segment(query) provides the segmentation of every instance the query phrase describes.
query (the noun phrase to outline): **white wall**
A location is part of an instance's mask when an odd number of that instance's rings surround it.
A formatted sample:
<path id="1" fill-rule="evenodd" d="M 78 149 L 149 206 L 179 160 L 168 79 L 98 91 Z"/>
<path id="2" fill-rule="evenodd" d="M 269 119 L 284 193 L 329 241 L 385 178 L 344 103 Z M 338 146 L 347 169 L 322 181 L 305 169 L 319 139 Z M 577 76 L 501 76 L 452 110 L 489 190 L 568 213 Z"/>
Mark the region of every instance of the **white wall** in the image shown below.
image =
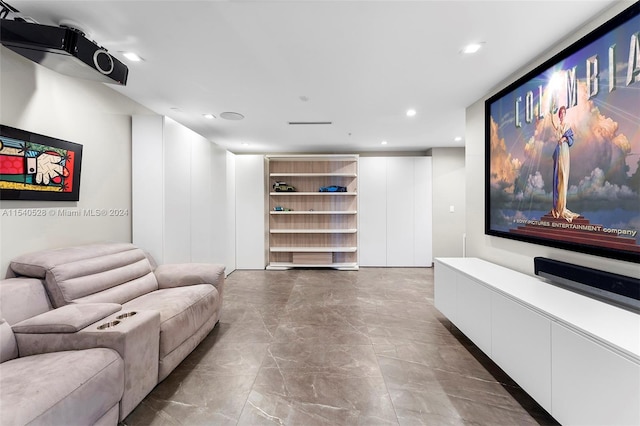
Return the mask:
<path id="1" fill-rule="evenodd" d="M 533 275 L 533 257 L 540 256 L 630 276 L 640 276 L 640 272 L 637 264 L 588 255 L 495 237 L 488 237 L 484 233 L 484 100 L 494 93 L 490 93 L 466 109 L 466 153 L 465 157 L 466 169 L 466 214 L 467 256 L 481 258 L 528 274 Z M 630 2 L 622 2 L 603 14 L 571 36 L 565 39 L 546 54 L 524 67 L 518 72 L 501 83 L 494 92 L 514 81 L 536 66 L 568 46 L 629 6 Z"/>
<path id="2" fill-rule="evenodd" d="M 432 152 L 433 174 L 433 257 L 463 257 L 463 235 L 465 231 L 466 204 L 465 195 L 465 148 L 433 148 Z M 453 213 L 449 210 L 453 206 Z"/>
<path id="3" fill-rule="evenodd" d="M 79 202 L 5 201 L 0 201 L 0 275 L 4 276 L 9 261 L 17 255 L 46 248 L 102 241 L 131 242 L 131 114 L 152 114 L 148 110 L 113 90 L 105 84 L 68 77 L 33 63 L 5 48 L 0 46 L 0 122 L 5 125 L 81 144 L 83 151 Z M 99 209 L 125 209 L 130 213 L 126 216 L 112 217 L 73 217 L 58 215 L 58 210 Z M 30 209 L 47 208 L 47 217 L 23 217 L 11 216 L 13 209 Z"/>

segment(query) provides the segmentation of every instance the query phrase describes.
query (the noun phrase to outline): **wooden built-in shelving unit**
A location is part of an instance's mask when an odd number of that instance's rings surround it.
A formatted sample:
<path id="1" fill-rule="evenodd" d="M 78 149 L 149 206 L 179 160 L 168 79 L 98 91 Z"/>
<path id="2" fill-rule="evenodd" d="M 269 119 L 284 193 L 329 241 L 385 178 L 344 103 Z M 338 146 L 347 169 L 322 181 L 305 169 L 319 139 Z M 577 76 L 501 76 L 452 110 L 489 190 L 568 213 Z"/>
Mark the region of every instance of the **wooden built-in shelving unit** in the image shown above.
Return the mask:
<path id="1" fill-rule="evenodd" d="M 357 210 L 358 206 L 357 193 L 357 177 L 358 155 L 347 155 L 272 155 L 266 156 L 268 168 L 269 202 L 269 263 L 266 269 L 286 269 L 294 267 L 326 267 L 351 270 L 358 269 L 357 239 Z M 275 182 L 285 182 L 295 188 L 295 192 L 277 192 L 272 189 Z M 319 192 L 320 187 L 334 185 L 346 187 L 347 192 Z M 276 206 L 284 209 L 276 211 Z"/>

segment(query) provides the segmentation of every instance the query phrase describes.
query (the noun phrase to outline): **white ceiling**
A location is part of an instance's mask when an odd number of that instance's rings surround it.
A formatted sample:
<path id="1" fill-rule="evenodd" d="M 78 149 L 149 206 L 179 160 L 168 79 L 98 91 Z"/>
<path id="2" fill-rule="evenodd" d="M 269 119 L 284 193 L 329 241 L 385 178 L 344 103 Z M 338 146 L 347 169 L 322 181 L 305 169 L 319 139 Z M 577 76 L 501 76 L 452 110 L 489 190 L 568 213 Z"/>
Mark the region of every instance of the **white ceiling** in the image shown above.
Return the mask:
<path id="1" fill-rule="evenodd" d="M 128 86 L 112 88 L 152 110 L 177 121 L 232 152 L 332 152 L 421 151 L 434 147 L 464 146 L 464 140 L 455 143 L 454 136 L 465 136 L 465 108 L 496 88 L 500 82 L 616 2 L 610 0 L 564 1 L 356 1 L 240 1 L 52 1 L 8 0 L 12 6 L 41 23 L 58 25 L 62 19 L 76 22 L 97 42 L 129 66 Z M 465 44 L 480 41 L 485 43 L 481 52 L 470 56 L 459 53 Z M 136 51 L 145 61 L 133 64 L 122 57 L 121 51 Z M 228 121 L 218 116 L 227 110 L 245 115 L 243 121 Z M 289 121 L 332 121 L 331 125 L 290 126 Z M 409 107 L 418 113 L 411 119 L 404 114 Z M 204 113 L 213 113 L 217 119 L 205 120 Z"/>

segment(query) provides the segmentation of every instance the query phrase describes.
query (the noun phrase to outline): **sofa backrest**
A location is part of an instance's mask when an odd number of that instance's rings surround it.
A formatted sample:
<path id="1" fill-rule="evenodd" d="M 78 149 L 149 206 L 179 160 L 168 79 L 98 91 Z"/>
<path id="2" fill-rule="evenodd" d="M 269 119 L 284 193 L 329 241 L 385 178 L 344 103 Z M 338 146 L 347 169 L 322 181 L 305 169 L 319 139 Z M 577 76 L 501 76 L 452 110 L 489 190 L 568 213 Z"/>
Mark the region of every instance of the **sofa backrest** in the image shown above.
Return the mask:
<path id="1" fill-rule="evenodd" d="M 109 302 L 122 304 L 137 297 L 157 289 L 158 285 L 150 263 L 143 251 L 130 243 L 105 243 L 40 251 L 20 256 L 11 261 L 10 270 L 16 275 L 42 279 L 53 307 L 60 307 L 72 303 L 86 303 Z"/>
<path id="2" fill-rule="evenodd" d="M 18 349 L 11 325 L 46 312 L 52 309 L 44 287 L 41 280 L 29 278 L 12 278 L 10 279 L 0 280 L 0 362 L 2 362 L 18 357 Z"/>
<path id="3" fill-rule="evenodd" d="M 30 278 L 11 278 L 9 279 L 0 280 L 0 312 L 9 325 L 13 325 L 26 319 L 39 315 L 52 309 L 52 306 L 49 300 L 42 281 L 38 279 Z"/>
<path id="4" fill-rule="evenodd" d="M 6 321 L 4 318 L 0 317 L 0 363 L 13 359 L 18 357 L 18 349 L 14 335 L 10 325 Z"/>

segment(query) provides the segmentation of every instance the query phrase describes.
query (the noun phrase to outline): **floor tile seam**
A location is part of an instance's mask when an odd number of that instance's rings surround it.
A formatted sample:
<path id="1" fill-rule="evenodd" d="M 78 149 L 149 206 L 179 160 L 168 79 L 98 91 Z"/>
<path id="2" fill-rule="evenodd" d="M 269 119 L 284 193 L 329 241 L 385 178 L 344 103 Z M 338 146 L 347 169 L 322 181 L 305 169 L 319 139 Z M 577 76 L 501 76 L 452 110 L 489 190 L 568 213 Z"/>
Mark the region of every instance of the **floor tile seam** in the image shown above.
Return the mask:
<path id="1" fill-rule="evenodd" d="M 416 314 L 427 316 L 431 319 L 438 319 L 431 312 L 423 310 L 428 308 L 429 305 L 425 304 L 417 305 L 403 302 L 398 304 L 403 305 L 398 307 L 387 304 L 380 304 L 372 305 L 374 304 L 359 301 L 358 304 L 353 305 L 361 309 L 362 313 L 381 315 L 395 315 L 401 318 L 412 319 Z M 403 309 L 402 312 L 398 310 Z"/>
<path id="2" fill-rule="evenodd" d="M 272 290 L 267 289 L 249 288 L 241 288 L 225 291 L 225 296 L 236 296 L 248 294 L 252 295 L 257 294 L 264 295 L 262 294 L 275 295 L 287 295 L 292 294 L 290 290 L 281 291 L 276 289 L 270 289 Z"/>
<path id="3" fill-rule="evenodd" d="M 328 422 L 331 424 L 333 420 L 316 411 L 309 410 L 310 407 L 320 407 L 329 409 L 333 411 L 338 411 L 351 410 L 346 407 L 337 407 L 329 405 L 297 400 L 292 398 L 283 397 L 282 395 L 277 395 L 289 404 L 295 403 L 297 409 L 304 414 L 308 416 L 312 419 L 319 420 L 324 424 Z M 260 408 L 251 402 L 250 404 L 270 418 L 274 418 L 278 419 L 281 426 L 287 425 L 280 418 L 270 415 Z"/>
<path id="4" fill-rule="evenodd" d="M 262 312 L 258 311 L 258 314 L 262 323 L 262 325 L 269 335 L 269 336 L 272 342 L 273 341 L 275 332 L 273 334 L 270 330 L 265 320 L 264 316 Z M 275 330 L 277 330 L 277 329 L 280 325 L 280 320 L 278 317 L 277 324 Z"/>
<path id="5" fill-rule="evenodd" d="M 376 354 L 376 357 L 385 358 L 397 361 L 405 362 L 410 364 L 429 368 L 430 369 L 435 369 L 431 365 L 417 361 L 404 359 L 396 356 L 392 356 L 381 354 Z"/>
<path id="6" fill-rule="evenodd" d="M 256 384 L 257 379 L 262 369 L 266 359 L 269 352 L 269 348 L 268 346 L 266 351 L 265 351 L 260 364 L 254 376 L 253 382 L 252 382 L 241 410 L 239 415 L 236 421 L 236 425 L 238 425 L 241 418 L 243 414 L 247 407 L 248 402 L 252 406 L 256 406 L 250 402 L 250 398 Z"/>
<path id="7" fill-rule="evenodd" d="M 416 413 L 421 416 L 422 414 L 426 414 L 430 417 L 434 417 L 443 419 L 443 424 L 445 420 L 449 420 L 454 419 L 460 421 L 465 421 L 462 417 L 458 415 L 457 417 L 444 415 L 444 414 L 435 413 L 419 410 L 421 411 L 405 408 L 401 408 L 400 411 L 403 412 L 412 413 Z M 403 416 L 403 418 L 406 418 L 410 416 L 408 416 Z M 411 416 L 412 419 L 416 416 Z M 420 422 L 423 424 L 425 423 Z M 458 414 L 457 411 L 456 414 Z"/>
<path id="8" fill-rule="evenodd" d="M 445 391 L 448 397 L 451 397 L 466 401 L 473 403 L 491 407 L 509 412 L 514 414 L 527 415 L 532 417 L 528 412 L 517 400 L 513 399 L 514 403 L 518 406 L 507 406 L 493 403 L 478 401 L 478 400 Z M 490 392 L 479 392 L 494 396 L 505 397 L 504 395 L 495 394 Z"/>
<path id="9" fill-rule="evenodd" d="M 334 347 L 367 347 L 372 346 L 372 344 L 366 343 L 334 343 L 336 344 L 330 343 L 313 343 L 309 344 L 305 343 L 301 343 L 301 345 L 307 346 L 311 346 Z M 275 341 L 271 343 L 272 345 L 276 344 L 289 345 L 291 342 L 277 342 Z"/>
<path id="10" fill-rule="evenodd" d="M 365 307 L 359 307 L 361 310 L 360 315 L 369 315 L 367 316 L 375 315 L 379 317 L 390 317 L 400 321 L 410 321 L 418 323 L 427 323 L 436 325 L 441 324 L 439 320 L 434 317 L 429 315 L 428 318 L 423 318 L 417 317 L 421 314 L 411 314 L 403 312 L 400 313 L 388 311 L 389 312 L 380 312 L 380 310 L 376 310 L 371 308 Z"/>
<path id="11" fill-rule="evenodd" d="M 330 327 L 345 326 L 357 327 L 378 328 L 388 330 L 396 330 L 421 333 L 424 333 L 425 330 L 416 325 L 416 327 L 408 328 L 404 326 L 394 325 L 381 325 L 378 323 L 372 321 L 368 321 L 364 318 L 351 318 L 354 320 L 349 322 L 348 318 L 341 317 L 331 318 L 327 320 L 295 318 L 287 317 L 286 313 L 279 322 L 279 324 L 288 325 L 313 325 Z M 442 337 L 446 337 L 450 336 L 448 333 L 435 330 L 426 334 L 432 334 Z M 434 324 L 426 321 L 422 323 L 425 325 Z"/>
<path id="12" fill-rule="evenodd" d="M 283 319 L 279 324 L 279 325 L 295 327 L 311 326 L 324 327 L 342 327 L 346 328 L 361 327 L 366 327 L 366 324 L 355 324 L 351 322 L 344 322 L 336 321 L 324 322 L 317 320 L 297 320 Z"/>
<path id="13" fill-rule="evenodd" d="M 504 386 L 508 386 L 514 389 L 520 389 L 520 387 L 516 385 L 517 386 L 506 384 L 499 380 L 494 377 L 493 379 L 484 379 L 480 377 L 476 377 L 471 375 L 463 374 L 458 371 L 454 371 L 446 369 L 439 367 L 430 367 L 437 371 L 440 371 L 448 374 L 452 374 L 457 376 L 461 378 L 469 379 L 489 384 L 494 384 Z M 485 369 L 484 371 L 490 375 L 492 374 Z"/>
<path id="14" fill-rule="evenodd" d="M 321 415 L 317 412 L 312 412 L 306 408 L 309 407 L 319 407 L 337 411 L 348 411 L 352 413 L 356 412 L 358 420 L 360 418 L 360 414 L 363 411 L 359 409 L 352 403 L 349 407 L 345 407 L 330 405 L 307 401 L 295 400 L 295 402 L 298 408 L 303 408 L 302 412 L 308 415 L 313 418 L 315 417 L 319 417 L 327 421 L 331 421 L 331 419 Z M 371 416 L 374 418 L 378 418 L 384 420 L 386 420 L 377 416 Z M 396 424 L 400 424 L 397 420 L 397 414 L 396 417 Z M 395 414 L 395 408 L 394 410 L 394 416 Z M 393 402 L 392 405 L 393 408 Z"/>
<path id="15" fill-rule="evenodd" d="M 292 321 L 284 319 L 278 324 L 284 326 L 289 326 L 295 328 L 300 328 L 312 326 L 314 327 L 331 328 L 340 328 L 338 327 L 347 328 L 361 328 L 370 327 L 365 324 L 360 325 L 358 324 L 346 323 L 342 323 L 332 324 L 322 323 L 318 321 L 309 321 L 312 323 L 308 323 Z"/>
<path id="16" fill-rule="evenodd" d="M 473 380 L 480 382 L 504 386 L 508 386 L 515 389 L 521 389 L 517 386 L 505 384 L 498 380 L 490 380 L 484 379 L 480 377 L 476 377 L 469 375 L 459 373 L 461 372 L 454 371 L 431 365 L 430 364 L 417 361 L 404 359 L 400 357 L 386 355 L 384 354 L 376 354 L 377 357 L 385 358 L 410 364 L 423 367 L 426 367 L 431 370 L 438 371 L 454 375 L 461 378 Z"/>
<path id="17" fill-rule="evenodd" d="M 159 410 L 165 413 L 164 406 L 169 405 L 174 405 L 186 407 L 188 408 L 202 411 L 208 407 L 208 401 L 203 405 L 197 405 L 186 403 L 172 399 L 160 398 L 154 398 L 155 402 L 165 405 Z M 216 410 L 216 414 L 220 414 L 223 417 L 230 419 L 233 418 L 217 411 Z"/>
<path id="18" fill-rule="evenodd" d="M 277 419 L 278 423 L 282 426 L 286 425 L 280 417 L 274 416 L 271 415 L 256 405 L 251 401 L 250 401 L 248 397 L 247 403 L 249 404 L 255 409 L 261 413 L 265 416 L 266 416 L 267 420 Z M 246 408 L 246 403 L 245 406 L 242 411 L 237 423 L 235 424 L 239 424 L 240 418 L 242 418 L 242 413 L 244 413 L 244 409 Z"/>
<path id="19" fill-rule="evenodd" d="M 365 323 L 364 326 L 371 328 L 375 328 L 393 331 L 405 332 L 410 334 L 419 333 L 418 335 L 436 335 L 440 337 L 446 337 L 447 335 L 437 331 L 433 331 L 425 332 L 424 328 L 420 329 L 419 327 L 409 328 L 401 326 L 393 325 L 381 325 L 374 323 Z"/>
<path id="20" fill-rule="evenodd" d="M 173 405 L 183 406 L 201 412 L 205 412 L 206 405 L 204 407 L 197 405 L 188 404 L 173 400 L 159 399 L 155 399 L 159 403 L 164 404 L 164 406 L 159 409 L 156 409 L 150 405 L 152 404 L 145 403 L 149 409 L 153 410 L 157 414 L 164 418 L 164 420 L 181 425 L 185 423 L 170 414 L 166 411 L 165 407 Z M 215 414 L 226 419 L 237 422 L 238 419 L 231 417 L 220 412 L 216 410 Z M 125 422 L 121 423 L 126 426 Z"/>
<path id="21" fill-rule="evenodd" d="M 412 337 L 411 338 L 400 336 L 399 337 L 395 336 L 383 335 L 375 334 L 375 331 L 368 331 L 369 335 L 374 345 L 405 345 L 410 344 L 433 345 L 438 345 L 444 347 L 450 347 L 456 345 L 440 339 L 440 336 L 432 336 L 432 335 Z"/>
<path id="22" fill-rule="evenodd" d="M 377 324 L 367 325 L 371 327 L 376 327 L 386 329 L 400 329 L 412 331 L 416 331 L 420 332 L 425 330 L 423 329 L 416 329 L 403 327 L 384 325 Z M 435 330 L 429 330 L 429 333 L 425 334 L 437 334 L 441 336 L 451 336 L 455 338 L 448 330 L 441 330 L 443 331 Z M 440 323 L 434 322 L 430 322 L 424 321 L 425 325 L 437 325 Z"/>
<path id="23" fill-rule="evenodd" d="M 382 373 L 378 374 L 357 374 L 343 373 L 332 371 L 325 371 L 311 370 L 303 368 L 292 368 L 284 367 L 280 368 L 276 367 L 270 367 L 262 367 L 261 370 L 279 370 L 280 372 L 290 376 L 320 376 L 325 378 L 334 379 L 379 379 L 383 378 Z"/>
<path id="24" fill-rule="evenodd" d="M 491 407 L 501 410 L 503 410 L 513 414 L 529 416 L 533 418 L 524 408 L 519 405 L 516 407 L 510 407 L 502 405 L 484 402 L 474 399 L 449 392 L 441 388 L 438 390 L 424 388 L 419 390 L 411 388 L 396 388 L 392 387 L 392 391 L 401 391 L 413 394 L 417 393 L 418 394 L 439 394 L 448 398 L 448 399 L 452 398 L 473 403 Z M 476 420 L 467 418 L 463 415 L 456 411 L 459 416 L 455 418 L 468 422 L 473 422 Z M 445 416 L 439 415 L 446 418 L 450 418 L 449 416 Z M 414 410 L 404 409 L 407 411 L 416 411 Z M 452 405 L 456 403 L 451 400 Z M 429 413 L 433 415 L 437 413 Z"/>
<path id="25" fill-rule="evenodd" d="M 230 377 L 252 377 L 257 374 L 257 370 L 258 372 L 260 368 L 256 369 L 256 374 L 248 374 L 236 373 L 228 372 L 230 373 L 220 372 L 215 372 L 207 371 L 206 368 L 194 368 L 189 371 L 200 376 L 205 376 L 209 378 Z"/>
<path id="26" fill-rule="evenodd" d="M 164 410 L 164 408 L 156 409 L 150 404 L 147 402 L 143 400 L 141 404 L 144 403 L 149 409 L 153 410 L 156 415 L 160 414 L 159 415 L 164 418 L 165 421 L 174 422 L 176 422 L 176 419 Z M 126 424 L 122 423 L 126 426 Z M 180 422 L 177 423 L 180 424 Z"/>
<path id="27" fill-rule="evenodd" d="M 391 396 L 391 394 L 388 381 L 381 367 L 380 366 L 379 357 L 376 353 L 375 360 L 376 358 L 376 363 L 380 372 L 381 373 L 386 392 L 394 412 L 396 424 L 400 424 L 400 419 L 398 415 L 398 413 L 395 402 Z M 372 348 L 373 349 L 375 354 L 375 351 L 372 346 Z"/>
<path id="28" fill-rule="evenodd" d="M 331 338 L 326 341 L 327 336 L 313 337 L 301 337 L 297 335 L 288 336 L 281 336 L 278 338 L 274 337 L 273 343 L 291 343 L 303 340 L 318 342 L 318 344 L 325 344 L 329 345 L 334 344 L 338 345 L 342 343 L 331 343 Z M 340 328 L 344 331 L 348 331 L 352 332 L 351 338 L 354 338 L 353 333 L 356 337 L 360 337 L 367 341 L 359 344 L 362 345 L 373 345 L 371 338 L 366 331 L 360 330 L 356 327 L 365 327 L 363 326 L 350 326 Z M 299 325 L 279 324 L 278 329 L 282 326 L 289 326 L 289 328 L 294 330 L 307 329 L 311 327 L 318 329 L 334 329 L 339 328 L 334 326 L 314 325 Z M 325 340 L 319 340 L 324 338 Z"/>

